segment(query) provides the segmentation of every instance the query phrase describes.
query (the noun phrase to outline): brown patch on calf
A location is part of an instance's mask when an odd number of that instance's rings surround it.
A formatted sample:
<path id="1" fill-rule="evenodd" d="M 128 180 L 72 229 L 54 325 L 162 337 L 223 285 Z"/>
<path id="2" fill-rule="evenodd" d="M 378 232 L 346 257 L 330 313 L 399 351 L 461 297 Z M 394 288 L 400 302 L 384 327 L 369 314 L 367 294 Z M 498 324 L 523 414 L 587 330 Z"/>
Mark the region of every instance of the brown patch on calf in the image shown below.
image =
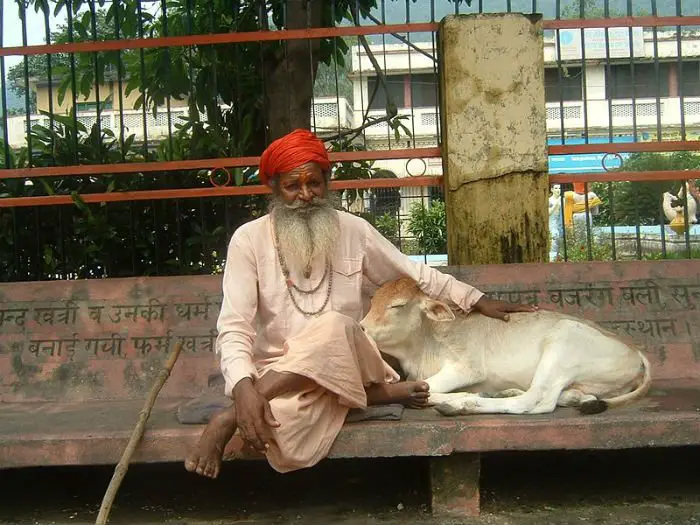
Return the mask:
<path id="1" fill-rule="evenodd" d="M 384 284 L 376 293 L 371 300 L 371 307 L 368 316 L 368 320 L 375 321 L 380 321 L 388 307 L 397 299 L 403 299 L 410 301 L 421 292 L 414 280 L 408 277 L 404 277 Z"/>

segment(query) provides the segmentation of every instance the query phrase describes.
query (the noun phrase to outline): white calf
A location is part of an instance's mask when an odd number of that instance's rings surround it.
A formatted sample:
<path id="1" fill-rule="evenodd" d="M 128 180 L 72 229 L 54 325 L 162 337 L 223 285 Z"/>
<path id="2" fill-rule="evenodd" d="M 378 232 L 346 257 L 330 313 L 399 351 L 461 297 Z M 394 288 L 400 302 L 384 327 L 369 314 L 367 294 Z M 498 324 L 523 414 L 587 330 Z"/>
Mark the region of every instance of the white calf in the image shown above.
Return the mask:
<path id="1" fill-rule="evenodd" d="M 396 358 L 411 380 L 425 380 L 430 388 L 430 402 L 443 415 L 482 413 L 534 414 L 551 412 L 558 406 L 577 406 L 582 413 L 591 414 L 632 402 L 644 396 L 652 383 L 649 363 L 641 351 L 626 344 L 594 323 L 564 314 L 548 311 L 511 314 L 508 322 L 476 314 L 456 314 L 445 304 L 428 298 L 411 279 L 401 279 L 384 285 L 372 299 L 371 309 L 360 324 L 376 342 L 381 351 Z"/>

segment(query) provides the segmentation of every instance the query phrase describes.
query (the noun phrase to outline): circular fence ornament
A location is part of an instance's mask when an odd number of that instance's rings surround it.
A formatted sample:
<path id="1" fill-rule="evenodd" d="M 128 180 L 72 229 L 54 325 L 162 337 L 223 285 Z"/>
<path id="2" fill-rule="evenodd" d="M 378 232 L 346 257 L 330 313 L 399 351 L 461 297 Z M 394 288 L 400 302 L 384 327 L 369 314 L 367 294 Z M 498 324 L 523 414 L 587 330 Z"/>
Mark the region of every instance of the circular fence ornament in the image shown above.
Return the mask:
<path id="1" fill-rule="evenodd" d="M 232 177 L 230 173 L 227 169 L 223 167 L 219 167 L 209 171 L 209 180 L 213 187 L 225 187 L 229 185 L 232 181 Z M 221 169 L 226 175 L 226 181 L 222 184 L 217 183 L 214 179 L 215 175 Z"/>
<path id="2" fill-rule="evenodd" d="M 622 156 L 618 153 L 606 153 L 603 157 L 601 161 L 602 166 L 605 171 L 607 172 L 611 170 L 612 169 L 616 169 L 622 166 L 623 162 Z M 606 164 L 606 160 L 607 160 L 609 156 L 612 156 L 619 160 L 619 166 L 609 167 Z"/>
<path id="3" fill-rule="evenodd" d="M 425 160 L 421 158 L 415 158 L 407 160 L 405 168 L 406 168 L 406 172 L 409 177 L 418 177 L 423 176 L 426 174 L 427 168 L 427 164 Z M 412 161 L 417 161 L 421 162 L 423 166 L 422 171 L 420 174 L 415 173 L 417 174 L 411 173 L 409 166 Z"/>

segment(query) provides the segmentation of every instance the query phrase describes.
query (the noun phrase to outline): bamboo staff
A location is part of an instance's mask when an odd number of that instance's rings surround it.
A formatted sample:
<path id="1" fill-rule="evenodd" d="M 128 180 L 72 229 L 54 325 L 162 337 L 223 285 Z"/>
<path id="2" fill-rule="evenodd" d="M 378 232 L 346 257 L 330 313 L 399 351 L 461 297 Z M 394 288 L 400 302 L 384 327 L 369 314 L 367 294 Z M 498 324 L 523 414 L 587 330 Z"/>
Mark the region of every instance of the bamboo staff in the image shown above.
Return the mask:
<path id="1" fill-rule="evenodd" d="M 158 379 L 151 389 L 144 405 L 139 415 L 139 419 L 135 427 L 107 488 L 95 524 L 98 525 L 105 525 L 114 500 L 120 485 L 128 469 L 129 463 L 145 431 L 145 426 L 158 395 L 171 373 L 172 369 L 180 354 L 182 347 L 182 343 L 178 342 L 175 346 L 159 375 Z"/>

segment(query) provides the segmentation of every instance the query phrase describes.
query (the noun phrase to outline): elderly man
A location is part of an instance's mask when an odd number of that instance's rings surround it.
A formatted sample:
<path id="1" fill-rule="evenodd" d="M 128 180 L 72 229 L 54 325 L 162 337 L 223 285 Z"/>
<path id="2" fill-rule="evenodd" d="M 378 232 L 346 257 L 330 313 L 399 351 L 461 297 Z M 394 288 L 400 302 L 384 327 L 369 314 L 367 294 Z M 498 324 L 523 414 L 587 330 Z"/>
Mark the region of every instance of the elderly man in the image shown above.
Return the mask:
<path id="1" fill-rule="evenodd" d="M 214 416 L 185 462 L 186 469 L 211 478 L 218 476 L 224 448 L 237 429 L 248 444 L 265 454 L 272 467 L 281 473 L 312 466 L 326 456 L 351 409 L 377 404 L 400 403 L 417 409 L 426 405 L 430 394 L 425 382 L 401 382 L 395 371 L 385 363 L 372 340 L 364 334 L 358 323 L 363 315 L 365 281 L 378 287 L 384 283 L 405 276 L 413 278 L 427 295 L 468 311 L 475 310 L 492 317 L 508 320 L 508 312 L 531 311 L 534 307 L 491 300 L 476 289 L 425 265 L 412 262 L 363 219 L 334 209 L 327 199 L 330 164 L 324 144 L 309 131 L 297 130 L 271 144 L 261 157 L 260 179 L 274 189 L 269 214 L 239 227 L 230 241 L 223 278 L 223 301 L 218 323 L 217 350 L 225 383 L 225 394 L 234 398 L 232 407 Z"/>

